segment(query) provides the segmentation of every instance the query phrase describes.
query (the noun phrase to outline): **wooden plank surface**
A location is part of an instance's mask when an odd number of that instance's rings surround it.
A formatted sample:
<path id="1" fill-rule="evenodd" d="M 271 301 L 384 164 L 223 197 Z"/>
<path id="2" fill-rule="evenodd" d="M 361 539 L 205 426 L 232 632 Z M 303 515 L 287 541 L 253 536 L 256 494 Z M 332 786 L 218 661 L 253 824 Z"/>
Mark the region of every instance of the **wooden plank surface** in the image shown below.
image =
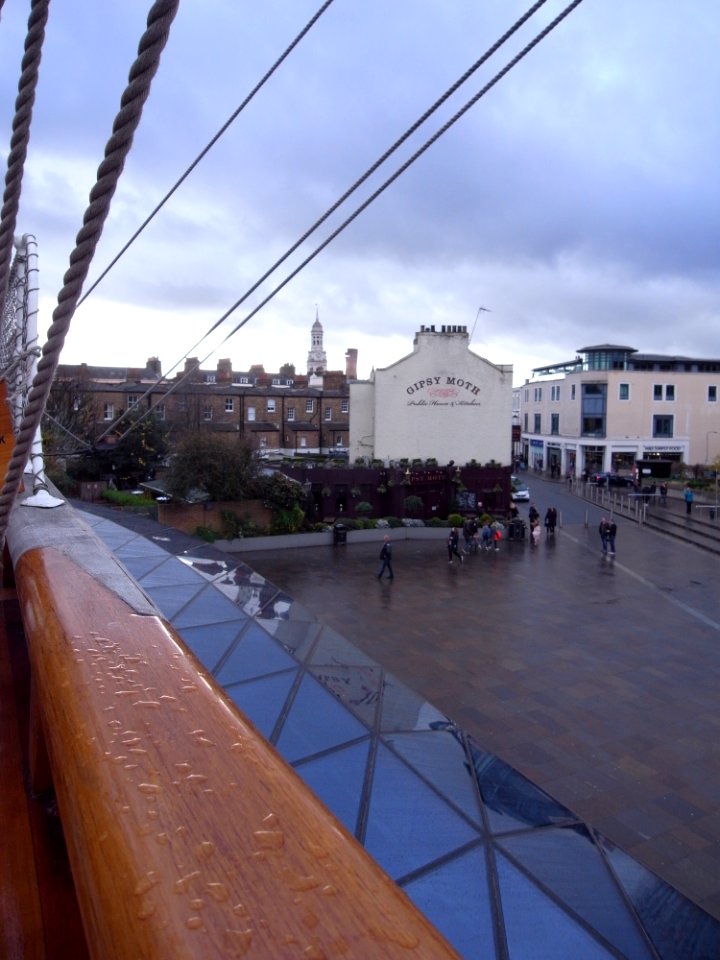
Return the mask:
<path id="1" fill-rule="evenodd" d="M 213 958 L 384 958 L 446 958 L 458 955 L 213 683 L 166 623 L 157 617 L 133 613 L 126 603 L 55 548 L 32 548 L 21 556 L 14 569 L 59 806 L 91 953 L 98 960 Z"/>

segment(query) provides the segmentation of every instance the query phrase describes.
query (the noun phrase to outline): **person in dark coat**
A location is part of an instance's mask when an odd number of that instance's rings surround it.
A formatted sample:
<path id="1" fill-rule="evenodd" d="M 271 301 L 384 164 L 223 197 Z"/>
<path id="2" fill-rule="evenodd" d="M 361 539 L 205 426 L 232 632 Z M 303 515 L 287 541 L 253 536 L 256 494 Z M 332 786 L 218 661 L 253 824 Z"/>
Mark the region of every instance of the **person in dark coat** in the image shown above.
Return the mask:
<path id="1" fill-rule="evenodd" d="M 390 541 L 389 536 L 385 534 L 383 545 L 380 552 L 380 559 L 382 562 L 377 578 L 381 580 L 386 569 L 389 575 L 389 579 L 394 579 L 394 574 L 392 566 L 392 547 Z"/>
<path id="2" fill-rule="evenodd" d="M 452 527 L 448 540 L 447 546 L 448 548 L 448 561 L 451 565 L 453 561 L 453 555 L 457 556 L 461 563 L 463 562 L 463 556 L 459 553 L 458 548 L 459 535 L 456 527 Z"/>
<path id="3" fill-rule="evenodd" d="M 557 510 L 553 507 L 549 507 L 546 512 L 544 523 L 546 528 L 546 532 L 549 537 L 554 536 L 557 523 Z"/>

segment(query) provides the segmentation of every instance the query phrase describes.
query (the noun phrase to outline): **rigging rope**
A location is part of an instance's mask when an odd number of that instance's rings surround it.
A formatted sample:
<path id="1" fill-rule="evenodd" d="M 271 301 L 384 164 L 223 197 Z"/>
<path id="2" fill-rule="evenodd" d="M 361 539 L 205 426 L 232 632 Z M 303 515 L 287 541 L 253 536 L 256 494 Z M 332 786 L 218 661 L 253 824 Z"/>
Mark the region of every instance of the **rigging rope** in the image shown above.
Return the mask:
<path id="1" fill-rule="evenodd" d="M 273 74 L 334 1 L 326 0 L 282 54 L 260 80 L 228 119 L 203 149 L 130 238 L 78 301 L 78 307 L 85 301 L 145 229 L 196 167 L 270 78 Z"/>
<path id="2" fill-rule="evenodd" d="M 4 307 L 7 294 L 9 276 L 24 167 L 30 135 L 30 129 L 46 25 L 48 17 L 49 0 L 33 0 L 29 19 L 15 109 L 2 209 L 0 213 L 0 316 L 4 316 Z"/>
<path id="3" fill-rule="evenodd" d="M 200 365 L 205 362 L 225 343 L 233 336 L 269 302 L 300 272 L 396 180 L 470 109 L 576 8 L 584 0 L 573 0 L 550 24 L 539 33 L 486 84 L 469 100 L 440 128 L 342 223 L 247 315 L 200 361 Z M 117 438 L 119 442 L 127 436 L 135 426 L 156 409 L 159 404 L 163 403 L 166 396 L 173 392 L 194 372 L 189 370 L 180 380 L 173 384 L 163 397 L 154 404 L 128 429 Z M 233 311 L 225 313 L 225 319 Z M 152 389 L 158 389 L 156 384 Z"/>
<path id="4" fill-rule="evenodd" d="M 64 282 L 37 368 L 0 497 L 0 542 L 4 542 L 10 510 L 16 497 L 33 438 L 41 420 L 59 358 L 81 290 L 110 208 L 110 204 L 120 177 L 154 77 L 159 66 L 160 57 L 168 39 L 170 27 L 178 9 L 179 0 L 156 0 L 148 14 L 147 28 L 140 40 L 137 57 L 130 70 L 129 77 L 105 152 L 105 156 L 98 169 L 97 180 L 90 193 L 90 202 L 84 216 L 83 225 L 77 236 L 76 245 L 70 256 L 70 266 L 64 277 Z"/>
<path id="5" fill-rule="evenodd" d="M 142 394 L 140 401 L 144 400 L 164 382 L 168 382 L 168 376 L 222 324 L 270 276 L 398 149 L 505 43 L 548 1 L 538 0 L 492 45 L 356 180 L 302 235 L 243 295 L 209 328 L 197 342 L 186 351 L 182 358 L 174 363 L 162 377 Z M 130 411 L 126 410 L 96 438 L 96 443 L 101 441 L 118 427 L 127 417 Z M 188 373 L 165 394 L 170 395 L 188 377 Z M 121 435 L 121 439 L 127 436 L 127 431 Z"/>

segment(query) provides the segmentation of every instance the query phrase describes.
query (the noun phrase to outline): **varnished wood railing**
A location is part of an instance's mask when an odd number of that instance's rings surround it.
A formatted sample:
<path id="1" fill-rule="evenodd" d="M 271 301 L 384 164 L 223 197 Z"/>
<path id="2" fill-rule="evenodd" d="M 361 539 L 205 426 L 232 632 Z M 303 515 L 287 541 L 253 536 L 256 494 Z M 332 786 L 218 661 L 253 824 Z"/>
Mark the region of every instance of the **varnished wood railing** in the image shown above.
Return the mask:
<path id="1" fill-rule="evenodd" d="M 139 589 L 68 505 L 46 512 L 18 506 L 13 512 L 8 538 L 32 670 L 37 737 L 34 776 L 42 787 L 45 747 L 58 804 L 90 953 L 97 960 L 253 958 L 455 958 L 455 952 L 225 696 Z"/>

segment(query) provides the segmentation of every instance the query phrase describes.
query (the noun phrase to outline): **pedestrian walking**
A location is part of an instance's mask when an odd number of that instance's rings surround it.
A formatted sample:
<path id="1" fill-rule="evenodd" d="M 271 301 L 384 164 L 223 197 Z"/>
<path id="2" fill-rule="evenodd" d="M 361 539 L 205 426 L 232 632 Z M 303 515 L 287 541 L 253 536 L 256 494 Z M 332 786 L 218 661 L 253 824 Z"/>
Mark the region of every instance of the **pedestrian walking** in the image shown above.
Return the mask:
<path id="1" fill-rule="evenodd" d="M 660 501 L 663 506 L 667 506 L 667 496 L 668 488 L 667 484 L 664 482 L 660 484 Z"/>
<path id="2" fill-rule="evenodd" d="M 546 512 L 544 523 L 546 528 L 547 537 L 554 537 L 555 532 L 555 528 L 557 524 L 557 509 L 553 507 L 549 507 Z"/>
<path id="3" fill-rule="evenodd" d="M 489 551 L 492 549 L 493 541 L 493 531 L 488 521 L 486 521 L 481 530 L 481 545 L 485 551 Z"/>
<path id="4" fill-rule="evenodd" d="M 463 558 L 458 549 L 459 534 L 456 527 L 452 527 L 447 543 L 448 551 L 448 561 L 451 565 L 453 562 L 453 555 L 458 557 L 458 558 L 462 564 Z"/>
<path id="5" fill-rule="evenodd" d="M 608 551 L 610 556 L 615 556 L 615 543 L 617 528 L 615 521 L 611 517 L 607 527 L 607 541 Z"/>
<path id="6" fill-rule="evenodd" d="M 388 571 L 389 579 L 394 579 L 394 574 L 392 566 L 392 547 L 390 541 L 389 536 L 385 534 L 383 545 L 380 552 L 381 566 L 377 576 L 381 580 L 386 569 Z"/>
<path id="7" fill-rule="evenodd" d="M 602 546 L 602 554 L 606 556 L 608 548 L 608 543 L 609 523 L 606 517 L 602 516 L 598 528 Z"/>
<path id="8" fill-rule="evenodd" d="M 694 499 L 694 494 L 692 488 L 687 484 L 685 488 L 683 494 L 686 506 L 686 515 L 690 516 L 692 512 L 692 507 Z"/>

